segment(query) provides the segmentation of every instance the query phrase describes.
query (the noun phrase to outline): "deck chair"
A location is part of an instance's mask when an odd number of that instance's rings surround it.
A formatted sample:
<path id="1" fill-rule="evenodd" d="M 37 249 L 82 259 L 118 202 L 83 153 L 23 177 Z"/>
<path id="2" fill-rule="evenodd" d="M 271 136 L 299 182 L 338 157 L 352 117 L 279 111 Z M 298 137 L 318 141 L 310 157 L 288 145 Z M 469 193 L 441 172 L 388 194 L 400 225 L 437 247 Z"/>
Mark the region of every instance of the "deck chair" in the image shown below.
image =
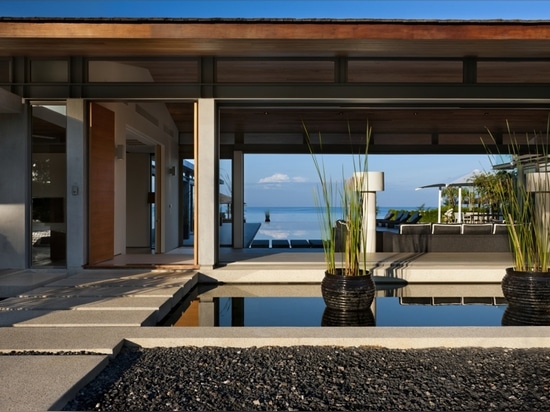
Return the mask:
<path id="1" fill-rule="evenodd" d="M 395 213 L 391 211 L 387 211 L 389 212 L 382 218 L 378 218 L 376 219 L 377 225 L 380 223 L 389 221 L 393 217 Z"/>
<path id="2" fill-rule="evenodd" d="M 395 223 L 393 227 L 397 227 L 398 228 L 403 224 L 415 224 L 419 222 L 421 220 L 422 216 L 419 212 L 416 212 L 413 214 L 405 221 L 396 224 Z"/>
<path id="3" fill-rule="evenodd" d="M 389 223 L 394 222 L 400 221 L 403 216 L 404 216 L 406 212 L 402 211 L 401 211 L 392 219 L 377 219 L 377 225 L 380 226 L 388 226 Z"/>
<path id="4" fill-rule="evenodd" d="M 388 228 L 394 228 L 398 226 L 399 224 L 407 222 L 407 221 L 411 216 L 409 212 L 404 212 L 400 219 L 397 219 L 397 218 L 393 221 L 388 222 L 387 225 Z"/>

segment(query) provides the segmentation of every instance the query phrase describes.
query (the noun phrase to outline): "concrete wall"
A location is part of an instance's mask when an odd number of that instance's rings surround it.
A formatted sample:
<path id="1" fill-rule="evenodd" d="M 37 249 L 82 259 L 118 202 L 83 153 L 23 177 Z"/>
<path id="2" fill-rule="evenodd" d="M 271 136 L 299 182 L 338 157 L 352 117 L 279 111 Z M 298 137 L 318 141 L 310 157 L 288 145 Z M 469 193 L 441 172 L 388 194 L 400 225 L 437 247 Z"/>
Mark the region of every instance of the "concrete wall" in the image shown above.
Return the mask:
<path id="1" fill-rule="evenodd" d="M 27 116 L 27 108 L 20 114 L 0 114 L 0 163 L 2 167 L 2 173 L 0 173 L 0 269 L 12 268 L 17 269 L 28 267 L 30 247 L 26 239 L 30 222 L 26 206 L 30 199 L 29 190 L 29 161 L 30 151 L 28 133 L 30 123 Z"/>

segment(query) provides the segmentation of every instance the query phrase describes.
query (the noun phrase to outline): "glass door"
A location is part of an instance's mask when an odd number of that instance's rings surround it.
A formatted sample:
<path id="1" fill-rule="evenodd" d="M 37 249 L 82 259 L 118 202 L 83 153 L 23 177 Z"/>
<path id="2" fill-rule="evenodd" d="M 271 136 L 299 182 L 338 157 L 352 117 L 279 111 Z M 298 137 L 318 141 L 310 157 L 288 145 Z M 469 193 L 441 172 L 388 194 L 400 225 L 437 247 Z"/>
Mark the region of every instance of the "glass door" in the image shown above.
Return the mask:
<path id="1" fill-rule="evenodd" d="M 32 105 L 31 158 L 31 190 L 32 198 L 31 215 L 32 219 L 31 230 L 32 267 L 43 266 L 51 266 L 66 267 L 66 193 L 67 170 L 66 153 L 66 105 Z"/>

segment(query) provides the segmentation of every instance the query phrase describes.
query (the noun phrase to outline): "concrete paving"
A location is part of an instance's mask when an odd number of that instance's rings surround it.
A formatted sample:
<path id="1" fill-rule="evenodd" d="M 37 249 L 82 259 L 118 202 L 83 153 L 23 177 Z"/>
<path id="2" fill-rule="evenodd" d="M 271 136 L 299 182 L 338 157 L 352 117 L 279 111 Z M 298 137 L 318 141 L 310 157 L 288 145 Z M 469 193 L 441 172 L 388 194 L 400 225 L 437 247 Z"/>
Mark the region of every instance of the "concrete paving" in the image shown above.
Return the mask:
<path id="1" fill-rule="evenodd" d="M 0 388 L 1 410 L 58 410 L 82 387 L 95 376 L 125 344 L 147 347 L 193 345 L 245 347 L 271 345 L 335 345 L 348 346 L 373 345 L 395 348 L 456 347 L 508 347 L 513 348 L 550 347 L 550 327 L 474 327 L 402 328 L 394 327 L 362 328 L 227 328 L 205 327 L 188 328 L 152 327 L 199 281 L 220 281 L 238 284 L 276 282 L 291 284 L 315 284 L 321 281 L 323 266 L 322 253 L 271 252 L 247 250 L 221 254 L 225 264 L 218 268 L 196 271 L 117 269 L 66 271 L 52 270 L 4 271 L 0 272 L 0 297 L 6 297 L 0 304 L 0 352 L 0 377 L 4 385 Z M 454 284 L 474 281 L 497 286 L 511 260 L 508 255 L 492 254 L 430 254 L 421 256 L 377 254 L 369 257 L 372 270 L 378 282 L 409 281 L 421 285 L 425 282 L 450 282 Z"/>

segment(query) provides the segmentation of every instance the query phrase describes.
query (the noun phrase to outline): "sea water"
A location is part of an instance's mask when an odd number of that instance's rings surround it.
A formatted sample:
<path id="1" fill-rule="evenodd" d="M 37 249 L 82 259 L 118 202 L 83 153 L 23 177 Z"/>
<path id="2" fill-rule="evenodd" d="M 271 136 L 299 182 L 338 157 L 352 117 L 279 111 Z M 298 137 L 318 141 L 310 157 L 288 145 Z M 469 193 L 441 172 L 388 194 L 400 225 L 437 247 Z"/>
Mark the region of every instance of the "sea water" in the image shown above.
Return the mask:
<path id="1" fill-rule="evenodd" d="M 254 239 L 321 239 L 321 230 L 320 211 L 315 207 L 251 207 L 247 206 L 245 209 L 245 215 L 246 221 L 252 223 L 256 222 L 261 223 L 260 228 Z M 381 218 L 385 216 L 390 209 L 398 209 L 415 210 L 415 207 L 377 207 L 377 218 Z M 343 218 L 342 208 L 336 207 L 332 209 L 332 214 L 334 221 Z M 266 213 L 269 213 L 270 221 L 265 222 Z"/>

